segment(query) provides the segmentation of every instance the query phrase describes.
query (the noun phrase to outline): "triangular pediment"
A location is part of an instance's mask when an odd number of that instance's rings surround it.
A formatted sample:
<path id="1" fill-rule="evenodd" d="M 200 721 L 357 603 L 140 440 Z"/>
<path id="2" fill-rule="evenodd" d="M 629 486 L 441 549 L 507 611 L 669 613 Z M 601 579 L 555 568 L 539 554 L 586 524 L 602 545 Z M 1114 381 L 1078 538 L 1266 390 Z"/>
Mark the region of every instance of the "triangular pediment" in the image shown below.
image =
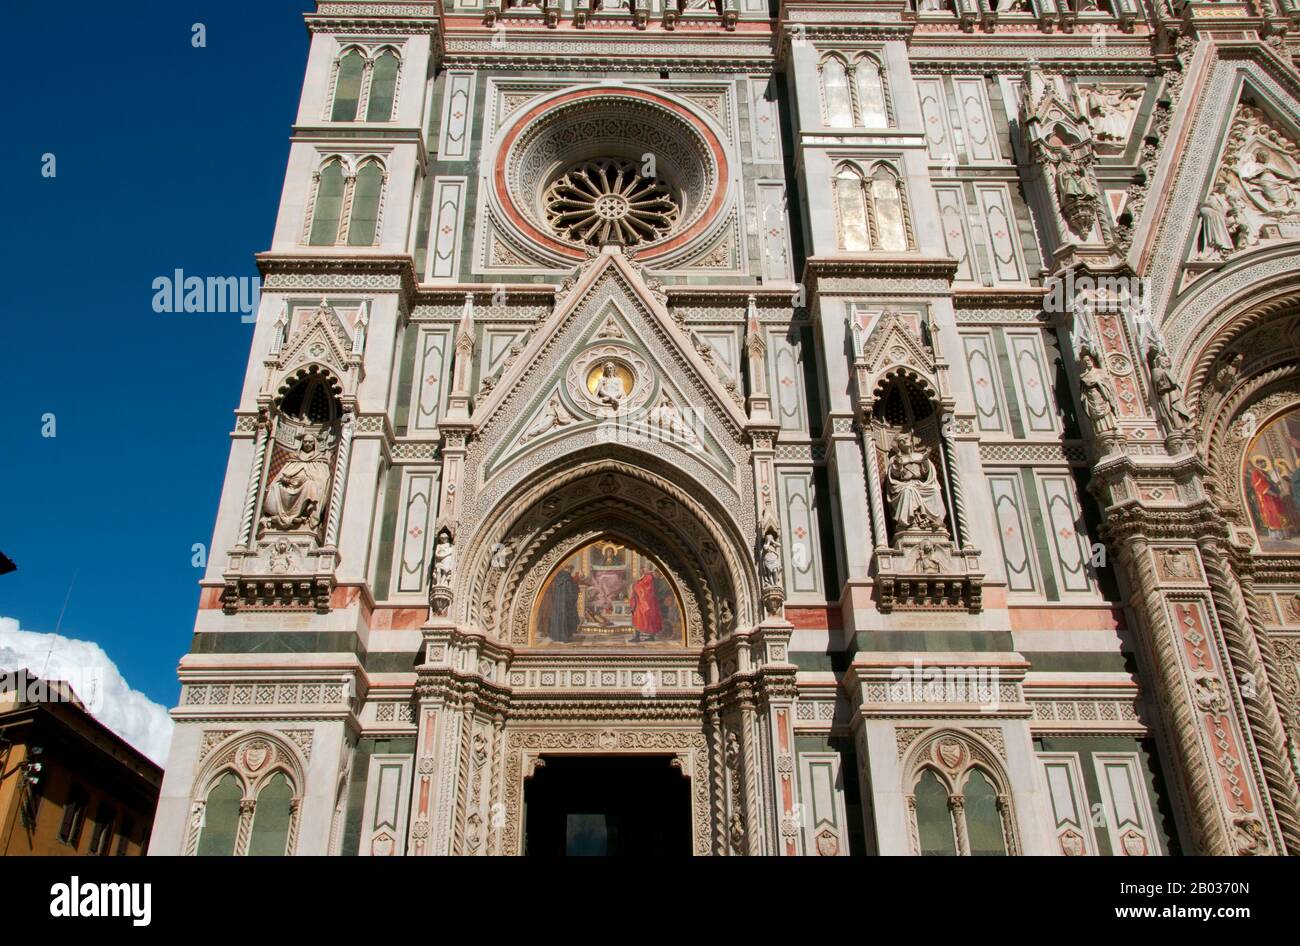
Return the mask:
<path id="1" fill-rule="evenodd" d="M 1185 254 L 1185 268 L 1179 292 L 1204 274 L 1220 267 L 1224 262 L 1262 247 L 1300 239 L 1300 144 L 1289 125 L 1244 94 L 1237 100 L 1219 157 L 1205 180 Z"/>
<path id="2" fill-rule="evenodd" d="M 904 369 L 916 377 L 932 379 L 934 371 L 934 357 L 922 338 L 919 316 L 910 317 L 895 310 L 886 310 L 874 322 L 862 343 L 857 363 L 861 396 L 872 396 L 876 386 L 899 369 Z"/>
<path id="3" fill-rule="evenodd" d="M 486 482 L 530 453 L 554 448 L 558 441 L 591 438 L 649 452 L 666 460 L 683 453 L 725 481 L 734 481 L 747 418 L 683 328 L 669 315 L 660 286 L 616 248 L 608 248 L 588 261 L 561 289 L 554 313 L 533 331 L 531 338 L 476 407 L 471 419 L 483 444 L 483 477 Z"/>
<path id="4" fill-rule="evenodd" d="M 349 330 L 333 307 L 323 303 L 295 328 L 291 326 L 289 336 L 278 353 L 268 358 L 268 364 L 282 373 L 307 363 L 317 363 L 332 368 L 341 376 L 361 359 L 351 352 L 352 339 Z"/>
<path id="5" fill-rule="evenodd" d="M 1263 48 L 1244 48 L 1227 57 L 1213 47 L 1188 62 L 1170 124 L 1161 135 L 1161 155 L 1137 213 L 1128 263 L 1151 284 L 1145 292 L 1153 312 L 1161 313 L 1162 329 L 1177 360 L 1197 329 L 1195 325 L 1170 320 L 1173 310 L 1225 274 L 1254 259 L 1254 252 L 1300 239 L 1300 130 L 1293 116 L 1300 114 L 1300 81 L 1292 71 L 1281 69 L 1272 53 Z"/>

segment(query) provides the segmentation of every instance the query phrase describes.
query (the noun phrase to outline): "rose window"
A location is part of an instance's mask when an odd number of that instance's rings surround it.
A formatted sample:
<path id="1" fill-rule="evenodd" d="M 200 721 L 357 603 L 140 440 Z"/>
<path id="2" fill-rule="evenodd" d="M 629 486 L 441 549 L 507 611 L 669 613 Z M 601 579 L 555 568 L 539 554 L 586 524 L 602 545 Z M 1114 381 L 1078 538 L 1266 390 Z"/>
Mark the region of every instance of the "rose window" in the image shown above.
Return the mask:
<path id="1" fill-rule="evenodd" d="M 673 231 L 679 222 L 680 206 L 671 187 L 660 178 L 642 175 L 639 165 L 623 159 L 599 158 L 575 165 L 551 183 L 543 197 L 549 227 L 563 239 L 594 245 L 615 241 L 630 246 L 660 239 Z"/>

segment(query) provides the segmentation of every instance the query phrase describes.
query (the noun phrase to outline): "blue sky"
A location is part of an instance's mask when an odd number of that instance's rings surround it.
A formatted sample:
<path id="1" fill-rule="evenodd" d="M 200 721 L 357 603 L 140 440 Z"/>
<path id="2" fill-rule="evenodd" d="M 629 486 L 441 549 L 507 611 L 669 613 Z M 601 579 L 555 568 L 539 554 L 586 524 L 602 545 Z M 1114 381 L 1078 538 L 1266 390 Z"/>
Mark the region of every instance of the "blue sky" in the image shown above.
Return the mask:
<path id="1" fill-rule="evenodd" d="M 26 631 L 53 631 L 71 586 L 61 634 L 100 643 L 131 685 L 169 707 L 177 702 L 176 662 L 189 646 L 199 591 L 191 546 L 210 541 L 252 329 L 235 314 L 155 314 L 152 281 L 181 268 L 189 275 L 256 276 L 253 254 L 269 246 L 309 40 L 300 14 L 315 6 L 308 0 L 210 0 L 206 2 L 141 0 L 128 4 L 10 4 L 5 13 L 18 82 L 2 107 L 7 136 L 0 154 L 4 182 L 4 388 L 0 436 L 0 547 L 20 568 L 0 578 L 0 615 L 17 619 Z M 42 178 L 42 156 L 55 154 L 57 177 Z M 194 23 L 206 25 L 206 49 L 191 44 Z M 54 414 L 56 437 L 42 437 L 43 415 Z"/>

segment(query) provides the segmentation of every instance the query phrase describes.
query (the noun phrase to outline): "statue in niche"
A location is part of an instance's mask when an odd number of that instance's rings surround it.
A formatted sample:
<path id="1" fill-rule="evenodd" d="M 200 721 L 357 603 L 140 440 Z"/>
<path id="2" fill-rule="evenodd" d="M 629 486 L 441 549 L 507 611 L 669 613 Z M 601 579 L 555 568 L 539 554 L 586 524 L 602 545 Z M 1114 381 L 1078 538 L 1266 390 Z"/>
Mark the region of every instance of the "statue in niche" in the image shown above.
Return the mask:
<path id="1" fill-rule="evenodd" d="M 1228 218 L 1231 208 L 1227 197 L 1218 191 L 1210 193 L 1200 207 L 1200 232 L 1198 237 L 1197 256 L 1203 259 L 1221 258 L 1231 253 L 1234 247 Z"/>
<path id="2" fill-rule="evenodd" d="M 1183 401 L 1179 386 L 1173 376 L 1171 359 L 1163 345 L 1157 340 L 1148 345 L 1147 356 L 1153 389 L 1156 396 L 1156 411 L 1158 419 L 1164 431 L 1169 434 L 1185 431 L 1193 425 L 1193 419 Z"/>
<path id="3" fill-rule="evenodd" d="M 917 530 L 931 532 L 943 532 L 946 510 L 935 464 L 931 458 L 931 448 L 924 445 L 910 431 L 901 431 L 894 439 L 889 451 L 886 471 L 887 491 L 896 526 L 901 530 Z"/>
<path id="4" fill-rule="evenodd" d="M 1056 152 L 1050 160 L 1055 169 L 1056 191 L 1062 214 L 1071 228 L 1078 236 L 1086 236 L 1092 227 L 1099 198 L 1084 161 L 1070 149 L 1066 148 Z"/>
<path id="5" fill-rule="evenodd" d="M 1270 160 L 1270 153 L 1265 149 L 1259 148 L 1252 152 L 1246 152 L 1239 161 L 1235 170 L 1245 194 L 1262 212 L 1275 214 L 1296 210 L 1296 185 L 1300 177 Z"/>
<path id="6" fill-rule="evenodd" d="M 433 564 L 433 585 L 441 587 L 450 587 L 455 567 L 455 549 L 449 530 L 443 529 L 439 533 L 434 549 Z"/>
<path id="7" fill-rule="evenodd" d="M 596 387 L 595 394 L 600 401 L 611 408 L 617 409 L 627 393 L 624 381 L 617 371 L 617 366 L 615 362 L 609 361 L 604 364 L 601 378 Z"/>
<path id="8" fill-rule="evenodd" d="M 598 5 L 597 9 L 602 12 L 614 12 L 623 11 L 628 9 L 628 0 L 598 0 Z"/>
<path id="9" fill-rule="evenodd" d="M 780 586 L 783 578 L 783 572 L 779 540 L 775 532 L 769 530 L 765 536 L 760 558 L 761 572 L 762 579 L 765 586 Z"/>
<path id="10" fill-rule="evenodd" d="M 314 433 L 308 432 L 301 436 L 296 455 L 281 466 L 268 486 L 263 502 L 263 512 L 260 524 L 260 533 L 267 530 L 316 532 L 321 524 L 321 517 L 330 478 L 330 460 L 327 450 Z"/>
<path id="11" fill-rule="evenodd" d="M 1097 85 L 1081 89 L 1084 114 L 1096 138 L 1101 141 L 1118 143 L 1127 140 L 1131 119 L 1143 92 L 1142 86 L 1128 86 L 1120 88 L 1104 88 Z"/>
<path id="12" fill-rule="evenodd" d="M 940 12 L 945 11 L 944 0 L 917 0 L 917 8 L 918 12 Z"/>
<path id="13" fill-rule="evenodd" d="M 1117 430 L 1117 403 L 1108 373 L 1101 366 L 1098 358 L 1091 348 L 1084 348 L 1080 354 L 1081 363 L 1080 390 L 1083 409 L 1091 421 L 1094 431 L 1099 435 L 1111 434 Z"/>
<path id="14" fill-rule="evenodd" d="M 708 11 L 714 11 L 716 7 L 716 0 L 682 0 L 681 8 L 683 12 Z"/>

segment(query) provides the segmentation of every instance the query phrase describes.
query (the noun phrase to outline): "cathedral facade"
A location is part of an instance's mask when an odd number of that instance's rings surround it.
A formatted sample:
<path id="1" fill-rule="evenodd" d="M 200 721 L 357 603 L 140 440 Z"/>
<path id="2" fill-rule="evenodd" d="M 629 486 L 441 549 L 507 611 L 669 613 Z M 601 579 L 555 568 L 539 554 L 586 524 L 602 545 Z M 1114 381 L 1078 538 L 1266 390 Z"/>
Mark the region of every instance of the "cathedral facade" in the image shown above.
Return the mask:
<path id="1" fill-rule="evenodd" d="M 264 285 L 191 649 L 179 665 L 182 691 L 151 851 L 168 854 L 504 855 L 525 853 L 1238 855 L 1300 853 L 1300 265 L 1300 79 L 1295 70 L 1298 0 L 319 0 L 274 238 L 258 259 Z"/>

